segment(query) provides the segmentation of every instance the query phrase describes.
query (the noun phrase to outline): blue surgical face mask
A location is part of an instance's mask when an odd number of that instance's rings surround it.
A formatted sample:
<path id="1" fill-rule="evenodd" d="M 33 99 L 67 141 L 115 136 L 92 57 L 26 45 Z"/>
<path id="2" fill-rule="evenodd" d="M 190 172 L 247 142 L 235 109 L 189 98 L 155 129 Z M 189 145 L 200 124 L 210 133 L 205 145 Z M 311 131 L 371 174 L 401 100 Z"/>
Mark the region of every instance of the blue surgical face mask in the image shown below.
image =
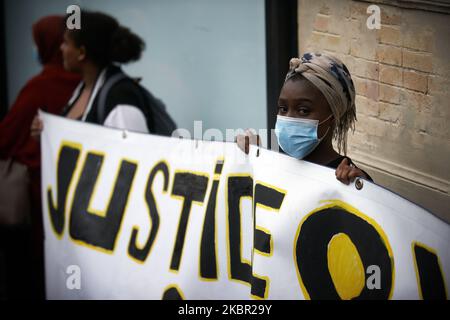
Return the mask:
<path id="1" fill-rule="evenodd" d="M 316 120 L 298 118 L 288 117 L 278 115 L 275 128 L 275 133 L 277 137 L 278 143 L 284 152 L 293 157 L 298 159 L 302 159 L 311 153 L 319 144 L 327 134 L 330 128 L 328 128 L 324 136 L 319 139 L 318 136 L 318 126 L 329 119 L 332 115 L 320 123 Z"/>

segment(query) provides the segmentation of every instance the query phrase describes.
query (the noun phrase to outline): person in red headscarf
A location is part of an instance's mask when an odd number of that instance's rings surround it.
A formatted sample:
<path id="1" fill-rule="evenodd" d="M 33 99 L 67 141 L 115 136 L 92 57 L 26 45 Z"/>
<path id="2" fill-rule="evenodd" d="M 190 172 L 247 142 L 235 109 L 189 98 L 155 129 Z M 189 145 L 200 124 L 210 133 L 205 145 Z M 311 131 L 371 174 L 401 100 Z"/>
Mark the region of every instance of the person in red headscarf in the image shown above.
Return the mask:
<path id="1" fill-rule="evenodd" d="M 39 108 L 54 114 L 60 114 L 67 101 L 78 84 L 80 80 L 79 76 L 64 70 L 60 46 L 63 41 L 64 28 L 64 16 L 48 16 L 41 19 L 32 26 L 33 38 L 38 50 L 39 59 L 43 67 L 41 72 L 29 80 L 22 89 L 7 115 L 0 123 L 0 158 L 11 158 L 28 166 L 31 171 L 39 171 L 40 163 L 39 143 L 34 139 L 30 137 L 30 125 Z"/>
<path id="2" fill-rule="evenodd" d="M 32 27 L 33 38 L 39 54 L 39 60 L 43 67 L 40 73 L 29 80 L 21 90 L 9 112 L 0 123 L 0 159 L 12 159 L 27 166 L 30 177 L 31 216 L 32 228 L 32 247 L 26 247 L 33 252 L 34 266 L 38 268 L 42 267 L 41 271 L 34 271 L 32 286 L 36 287 L 36 281 L 43 282 L 43 277 L 35 272 L 43 272 L 42 246 L 43 232 L 42 225 L 40 179 L 40 149 L 39 142 L 30 136 L 30 127 L 33 119 L 39 109 L 55 114 L 60 114 L 80 80 L 79 76 L 64 69 L 60 47 L 62 43 L 65 29 L 65 17 L 53 15 L 41 18 Z M 39 291 L 38 296 L 43 297 L 43 283 L 39 283 L 37 288 L 31 288 Z M 27 296 L 31 294 L 22 292 Z M 36 297 L 35 293 L 30 297 Z"/>

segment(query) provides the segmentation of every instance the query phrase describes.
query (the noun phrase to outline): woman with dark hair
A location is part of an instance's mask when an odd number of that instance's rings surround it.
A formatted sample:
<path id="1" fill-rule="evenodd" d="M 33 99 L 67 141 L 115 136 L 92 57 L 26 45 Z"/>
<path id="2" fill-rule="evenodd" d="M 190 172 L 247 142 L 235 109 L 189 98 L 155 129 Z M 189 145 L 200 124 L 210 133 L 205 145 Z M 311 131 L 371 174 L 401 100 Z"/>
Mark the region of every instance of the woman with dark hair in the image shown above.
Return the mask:
<path id="1" fill-rule="evenodd" d="M 351 75 L 346 67 L 340 60 L 333 56 L 319 53 L 305 53 L 301 59 L 293 58 L 278 100 L 278 111 L 275 132 L 278 142 L 283 152 L 294 158 L 300 159 L 336 169 L 336 178 L 347 185 L 357 177 L 373 180 L 368 174 L 356 166 L 346 154 L 347 148 L 347 134 L 350 129 L 354 129 L 356 119 L 355 90 Z M 241 135 L 237 137 L 238 146 L 248 153 L 248 144 L 259 141 L 258 137 L 247 131 L 245 135 Z M 333 139 L 337 142 L 338 152 L 333 149 Z"/>
<path id="2" fill-rule="evenodd" d="M 104 87 L 108 80 L 123 74 L 119 64 L 135 61 L 139 59 L 145 46 L 143 40 L 127 28 L 120 25 L 114 17 L 98 12 L 81 11 L 81 29 L 66 30 L 61 48 L 65 69 L 80 74 L 83 79 L 74 92 L 62 114 L 68 118 L 133 131 L 148 133 L 149 129 L 147 125 L 148 111 L 136 81 L 128 76 L 124 76 L 111 87 L 106 89 Z M 37 117 L 32 126 L 32 135 L 38 136 L 42 129 L 42 123 Z M 109 91 L 104 101 L 100 101 L 100 93 L 104 89 Z M 103 108 L 100 113 L 99 104 Z"/>

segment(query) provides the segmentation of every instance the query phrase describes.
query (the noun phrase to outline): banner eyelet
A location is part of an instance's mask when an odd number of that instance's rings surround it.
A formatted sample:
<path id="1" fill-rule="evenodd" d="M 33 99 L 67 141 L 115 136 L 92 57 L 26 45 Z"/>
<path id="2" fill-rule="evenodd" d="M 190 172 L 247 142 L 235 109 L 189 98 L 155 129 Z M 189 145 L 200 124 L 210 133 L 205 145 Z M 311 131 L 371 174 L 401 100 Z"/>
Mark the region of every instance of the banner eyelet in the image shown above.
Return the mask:
<path id="1" fill-rule="evenodd" d="M 363 180 L 360 178 L 356 178 L 355 182 L 355 186 L 357 190 L 361 190 L 363 187 Z"/>

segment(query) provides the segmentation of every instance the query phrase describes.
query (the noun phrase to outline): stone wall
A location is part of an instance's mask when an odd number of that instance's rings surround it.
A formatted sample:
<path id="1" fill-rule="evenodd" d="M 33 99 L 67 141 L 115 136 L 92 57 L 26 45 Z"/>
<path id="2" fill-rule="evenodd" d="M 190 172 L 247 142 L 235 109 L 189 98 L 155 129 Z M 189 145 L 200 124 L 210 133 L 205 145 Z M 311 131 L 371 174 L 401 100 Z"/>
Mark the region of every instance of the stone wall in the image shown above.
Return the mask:
<path id="1" fill-rule="evenodd" d="M 356 89 L 357 123 L 354 134 L 349 134 L 349 156 L 372 176 L 376 182 L 423 206 L 450 223 L 450 65 L 448 56 L 450 52 L 450 14 L 443 12 L 435 12 L 418 8 L 405 8 L 377 3 L 381 10 L 381 29 L 370 30 L 365 24 L 370 14 L 366 12 L 370 2 L 346 0 L 298 0 L 298 13 L 299 54 L 308 51 L 325 51 L 338 56 L 348 67 L 354 80 Z"/>

